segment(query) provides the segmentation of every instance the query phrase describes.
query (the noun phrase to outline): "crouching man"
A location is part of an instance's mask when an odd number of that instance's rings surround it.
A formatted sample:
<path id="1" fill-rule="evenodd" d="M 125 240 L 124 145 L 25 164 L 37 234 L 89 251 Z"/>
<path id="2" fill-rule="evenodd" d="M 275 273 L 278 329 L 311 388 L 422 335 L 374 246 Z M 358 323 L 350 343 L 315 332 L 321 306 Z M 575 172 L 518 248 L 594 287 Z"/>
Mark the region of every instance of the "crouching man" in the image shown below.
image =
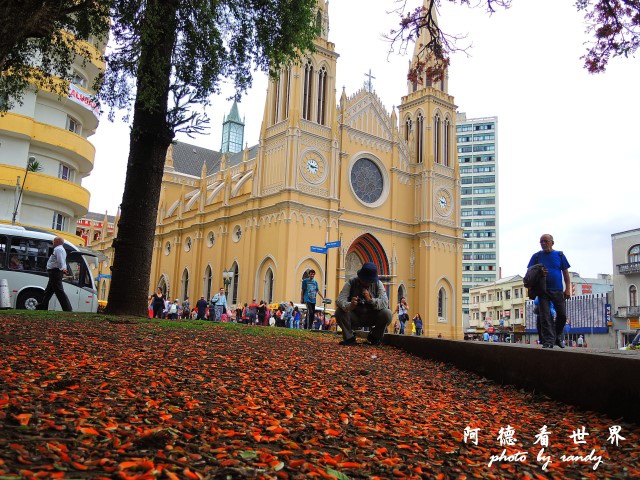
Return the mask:
<path id="1" fill-rule="evenodd" d="M 343 339 L 339 345 L 353 345 L 357 343 L 353 330 L 362 327 L 371 327 L 367 340 L 369 344 L 376 345 L 380 344 L 386 328 L 391 323 L 392 317 L 386 292 L 382 283 L 379 279 L 376 264 L 367 261 L 358 272 L 357 276 L 348 280 L 342 289 L 336 301 L 337 308 L 335 314 L 337 323 L 342 329 Z"/>

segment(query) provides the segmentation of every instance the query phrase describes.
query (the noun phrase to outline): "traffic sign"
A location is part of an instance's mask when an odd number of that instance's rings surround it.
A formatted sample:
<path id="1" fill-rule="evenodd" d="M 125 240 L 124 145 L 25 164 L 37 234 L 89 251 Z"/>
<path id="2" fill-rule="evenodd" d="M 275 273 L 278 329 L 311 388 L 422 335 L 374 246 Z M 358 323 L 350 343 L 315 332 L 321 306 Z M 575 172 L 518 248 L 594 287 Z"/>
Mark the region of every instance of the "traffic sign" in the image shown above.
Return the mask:
<path id="1" fill-rule="evenodd" d="M 334 241 L 330 242 L 327 242 L 325 245 L 326 248 L 333 248 L 340 247 L 341 245 L 341 241 Z"/>
<path id="2" fill-rule="evenodd" d="M 327 248 L 325 247 L 315 246 L 311 246 L 310 248 L 311 252 L 325 254 L 327 253 Z"/>

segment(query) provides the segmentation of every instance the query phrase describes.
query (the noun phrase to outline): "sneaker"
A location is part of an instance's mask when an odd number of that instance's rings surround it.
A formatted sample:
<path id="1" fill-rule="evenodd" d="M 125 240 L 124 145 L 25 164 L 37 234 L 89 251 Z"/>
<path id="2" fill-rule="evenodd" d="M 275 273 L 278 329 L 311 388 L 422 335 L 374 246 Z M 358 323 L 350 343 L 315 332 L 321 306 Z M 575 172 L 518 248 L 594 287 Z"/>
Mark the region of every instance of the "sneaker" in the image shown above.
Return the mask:
<path id="1" fill-rule="evenodd" d="M 349 339 L 340 341 L 339 344 L 340 345 L 346 346 L 355 345 L 357 344 L 357 341 L 355 336 L 354 336 L 350 338 Z"/>
<path id="2" fill-rule="evenodd" d="M 553 348 L 553 344 L 543 344 L 542 348 L 544 349 L 545 348 L 551 349 Z"/>
<path id="3" fill-rule="evenodd" d="M 563 349 L 565 348 L 565 342 L 563 340 L 559 339 L 558 338 L 554 344 Z"/>

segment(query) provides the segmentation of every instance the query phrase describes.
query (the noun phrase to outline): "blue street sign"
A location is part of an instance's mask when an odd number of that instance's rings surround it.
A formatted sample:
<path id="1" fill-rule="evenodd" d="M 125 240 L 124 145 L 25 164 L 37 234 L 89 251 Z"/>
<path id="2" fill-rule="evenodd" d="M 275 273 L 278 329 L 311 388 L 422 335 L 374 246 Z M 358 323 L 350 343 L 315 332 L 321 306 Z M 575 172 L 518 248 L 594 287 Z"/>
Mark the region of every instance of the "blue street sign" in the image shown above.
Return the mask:
<path id="1" fill-rule="evenodd" d="M 327 248 L 318 246 L 311 246 L 310 248 L 311 252 L 325 254 L 327 253 Z"/>
<path id="2" fill-rule="evenodd" d="M 333 248 L 340 247 L 341 245 L 341 241 L 334 241 L 330 242 L 327 242 L 325 245 L 326 248 Z"/>

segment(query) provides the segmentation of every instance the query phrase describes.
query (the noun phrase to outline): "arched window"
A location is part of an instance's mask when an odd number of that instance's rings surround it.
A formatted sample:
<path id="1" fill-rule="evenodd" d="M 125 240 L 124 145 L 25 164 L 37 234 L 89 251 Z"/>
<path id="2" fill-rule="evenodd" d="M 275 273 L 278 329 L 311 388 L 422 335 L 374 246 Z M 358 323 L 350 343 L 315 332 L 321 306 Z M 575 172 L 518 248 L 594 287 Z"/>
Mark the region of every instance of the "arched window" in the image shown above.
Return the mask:
<path id="1" fill-rule="evenodd" d="M 411 118 L 408 118 L 405 123 L 405 141 L 408 142 L 409 140 L 412 127 L 412 122 Z"/>
<path id="2" fill-rule="evenodd" d="M 291 71 L 288 67 L 282 74 L 283 83 L 282 88 L 283 89 L 282 94 L 282 104 L 281 115 L 282 119 L 288 118 L 289 105 L 290 97 L 290 81 Z"/>
<path id="3" fill-rule="evenodd" d="M 203 286 L 203 290 L 205 298 L 206 299 L 208 300 L 212 298 L 211 292 L 212 284 L 212 271 L 210 266 L 208 265 L 206 269 L 205 269 Z"/>
<path id="4" fill-rule="evenodd" d="M 424 118 L 421 112 L 417 115 L 416 126 L 416 163 L 423 163 L 424 151 Z"/>
<path id="5" fill-rule="evenodd" d="M 638 306 L 637 299 L 637 289 L 635 285 L 631 285 L 629 288 L 629 306 Z"/>
<path id="6" fill-rule="evenodd" d="M 181 286 L 181 300 L 185 300 L 188 296 L 189 278 L 189 274 L 187 269 L 185 268 L 182 275 Z"/>
<path id="7" fill-rule="evenodd" d="M 160 288 L 164 296 L 167 297 L 168 293 L 168 287 L 165 276 L 163 275 L 162 275 L 158 283 L 158 288 Z"/>
<path id="8" fill-rule="evenodd" d="M 318 34 L 322 34 L 322 13 L 320 9 L 317 12 L 315 26 L 318 32 Z"/>
<path id="9" fill-rule="evenodd" d="M 449 163 L 450 140 L 451 125 L 448 118 L 444 120 L 443 138 L 443 155 L 442 162 L 444 166 L 449 166 L 450 162 Z"/>
<path id="10" fill-rule="evenodd" d="M 106 286 L 106 280 L 102 280 L 101 284 L 100 293 L 100 297 L 102 300 L 106 300 L 107 299 Z"/>
<path id="11" fill-rule="evenodd" d="M 640 245 L 635 245 L 629 249 L 628 254 L 628 263 L 633 263 L 640 262 Z"/>
<path id="12" fill-rule="evenodd" d="M 441 163 L 441 147 L 440 140 L 441 136 L 440 132 L 441 124 L 440 117 L 437 113 L 434 117 L 433 133 L 434 155 L 434 163 Z"/>
<path id="13" fill-rule="evenodd" d="M 239 270 L 238 266 L 235 261 L 231 269 L 233 273 L 233 278 L 231 286 L 232 290 L 231 295 L 230 294 L 232 304 L 237 304 L 238 298 L 238 288 L 239 274 Z"/>
<path id="14" fill-rule="evenodd" d="M 270 267 L 265 274 L 264 287 L 264 297 L 268 304 L 273 302 L 273 293 L 274 279 L 273 272 Z"/>
<path id="15" fill-rule="evenodd" d="M 442 319 L 446 319 L 447 317 L 447 300 L 445 288 L 441 287 L 438 294 L 438 317 Z"/>
<path id="16" fill-rule="evenodd" d="M 305 65 L 304 69 L 303 88 L 303 119 L 307 120 L 311 120 L 312 93 L 313 67 L 310 62 Z"/>
<path id="17" fill-rule="evenodd" d="M 402 297 L 406 297 L 406 289 L 404 285 L 399 285 L 397 292 L 397 300 L 398 304 L 399 304 Z"/>
<path id="18" fill-rule="evenodd" d="M 274 124 L 278 122 L 279 120 L 280 96 L 280 91 L 282 79 L 282 75 L 273 81 L 273 94 L 272 115 L 272 119 L 271 123 Z"/>
<path id="19" fill-rule="evenodd" d="M 318 90 L 317 113 L 317 124 L 325 125 L 326 96 L 327 88 L 327 69 L 323 66 L 318 73 Z"/>

